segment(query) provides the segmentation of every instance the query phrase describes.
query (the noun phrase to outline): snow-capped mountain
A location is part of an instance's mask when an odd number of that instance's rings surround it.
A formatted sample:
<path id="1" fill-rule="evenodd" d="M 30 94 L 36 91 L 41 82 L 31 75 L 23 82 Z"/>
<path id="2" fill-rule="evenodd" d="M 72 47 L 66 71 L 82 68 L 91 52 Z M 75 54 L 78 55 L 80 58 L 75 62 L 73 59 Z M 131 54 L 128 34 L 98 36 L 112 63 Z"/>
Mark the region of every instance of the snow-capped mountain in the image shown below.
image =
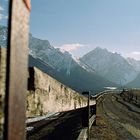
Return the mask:
<path id="1" fill-rule="evenodd" d="M 79 59 L 72 57 L 72 55 L 65 51 L 63 51 L 57 48 L 57 49 L 50 45 L 49 41 L 45 40 L 43 40 L 33 37 L 30 33 L 29 44 L 29 52 L 32 57 L 30 60 L 30 65 L 32 66 L 36 66 L 52 76 L 64 84 L 74 89 L 75 90 L 80 92 L 84 90 L 90 90 L 99 91 L 105 87 L 119 86 L 113 83 L 124 84 L 135 79 L 137 75 L 137 71 L 133 68 L 133 66 L 128 63 L 126 59 L 123 58 L 123 57 L 116 53 L 112 53 L 105 49 L 97 48 L 91 52 L 85 55 L 83 58 Z M 3 27 L 1 27 L 0 38 L 0 45 L 5 46 L 6 46 L 6 44 L 7 28 Z"/>
<path id="2" fill-rule="evenodd" d="M 93 72 L 95 71 L 90 68 L 88 68 L 88 66 L 81 62 L 77 59 L 72 57 L 72 55 L 66 51 L 63 51 L 58 48 L 54 48 L 54 47 L 50 45 L 49 41 L 45 40 L 43 40 L 33 37 L 30 33 L 30 41 L 29 45 L 30 49 L 29 53 L 35 58 L 38 58 L 45 62 L 58 71 L 62 71 L 61 70 L 65 71 L 67 75 L 70 75 L 71 71 L 71 69 L 75 67 L 77 65 L 78 65 L 83 68 L 87 71 L 89 71 Z"/>
<path id="3" fill-rule="evenodd" d="M 35 66 L 37 67 L 43 71 L 49 74 L 56 79 L 66 85 L 79 92 L 81 92 L 84 90 L 94 90 L 94 93 L 98 91 L 100 91 L 104 89 L 104 87 L 111 86 L 119 86 L 107 80 L 102 77 L 97 75 L 92 67 L 89 66 L 78 59 L 75 58 L 71 56 L 68 52 L 57 49 L 50 45 L 49 41 L 45 40 L 43 40 L 33 37 L 30 33 L 29 44 L 29 66 Z M 0 43 L 1 47 L 4 41 L 6 42 L 6 38 L 7 34 L 6 35 L 7 30 L 5 27 L 1 27 L 2 31 L 0 33 L 1 38 Z M 7 44 L 3 45 L 6 46 L 6 45 Z"/>
<path id="4" fill-rule="evenodd" d="M 109 80 L 118 84 L 123 84 L 123 85 L 133 80 L 137 77 L 138 73 L 130 63 L 123 57 L 120 54 L 116 53 L 109 52 L 107 49 L 103 49 L 99 47 L 97 47 L 92 51 L 82 57 L 81 60 L 85 63 L 89 65 L 100 75 L 104 77 Z"/>
<path id="5" fill-rule="evenodd" d="M 102 77 L 97 75 L 92 67 L 89 66 L 78 59 L 72 57 L 72 55 L 67 52 L 63 50 L 63 51 L 57 48 L 57 49 L 50 45 L 50 44 L 47 40 L 43 40 L 36 38 L 31 35 L 30 36 L 30 45 L 29 43 L 30 49 L 30 55 L 33 57 L 30 57 L 29 62 L 30 66 L 35 66 L 39 68 L 43 71 L 49 74 L 64 84 L 79 92 L 81 92 L 84 90 L 94 90 L 95 92 L 103 90 L 105 86 L 119 86 L 115 84 L 111 82 L 110 82 Z M 47 69 L 46 67 L 47 65 Z"/>

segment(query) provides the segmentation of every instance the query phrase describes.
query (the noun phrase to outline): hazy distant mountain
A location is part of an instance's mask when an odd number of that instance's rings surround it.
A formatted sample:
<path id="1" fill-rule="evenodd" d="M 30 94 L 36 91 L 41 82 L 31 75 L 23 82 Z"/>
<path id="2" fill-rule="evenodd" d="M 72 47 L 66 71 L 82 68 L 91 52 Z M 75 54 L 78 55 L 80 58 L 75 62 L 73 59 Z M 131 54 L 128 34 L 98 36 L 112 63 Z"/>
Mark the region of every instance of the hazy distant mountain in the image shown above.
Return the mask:
<path id="1" fill-rule="evenodd" d="M 132 58 L 127 58 L 128 63 L 133 66 L 134 69 L 139 72 L 139 73 L 135 79 L 127 84 L 126 87 L 136 88 L 140 88 L 140 61 L 136 60 Z"/>
<path id="2" fill-rule="evenodd" d="M 132 58 L 127 58 L 128 63 L 132 66 L 133 66 L 133 67 L 136 71 L 140 72 L 140 60 L 136 60 Z"/>
<path id="3" fill-rule="evenodd" d="M 133 88 L 140 88 L 140 72 L 137 77 L 132 81 L 127 84 L 126 87 Z"/>
<path id="4" fill-rule="evenodd" d="M 82 57 L 81 60 L 82 61 L 87 64 L 91 66 L 98 74 L 104 77 L 109 80 L 118 84 L 125 84 L 133 80 L 137 77 L 138 72 L 135 70 L 133 66 L 129 64 L 127 60 L 120 55 L 121 54 L 109 52 L 107 49 L 103 49 L 99 47 L 97 47 L 92 51 Z"/>

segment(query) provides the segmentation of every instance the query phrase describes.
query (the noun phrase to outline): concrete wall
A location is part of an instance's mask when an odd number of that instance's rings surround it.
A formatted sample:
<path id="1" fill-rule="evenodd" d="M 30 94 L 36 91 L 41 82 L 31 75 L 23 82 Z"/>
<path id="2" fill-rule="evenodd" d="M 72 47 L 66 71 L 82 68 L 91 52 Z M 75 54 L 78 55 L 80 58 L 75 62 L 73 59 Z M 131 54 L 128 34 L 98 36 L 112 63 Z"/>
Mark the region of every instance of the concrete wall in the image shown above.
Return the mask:
<path id="1" fill-rule="evenodd" d="M 76 109 L 77 108 L 83 107 L 87 105 L 87 99 L 86 97 L 81 95 L 73 90 L 67 87 L 43 72 L 36 68 L 30 68 L 30 75 L 29 86 L 29 90 L 27 94 L 27 117 L 29 117 L 47 114 L 49 112 L 58 112 Z M 90 104 L 94 104 L 93 102 Z"/>

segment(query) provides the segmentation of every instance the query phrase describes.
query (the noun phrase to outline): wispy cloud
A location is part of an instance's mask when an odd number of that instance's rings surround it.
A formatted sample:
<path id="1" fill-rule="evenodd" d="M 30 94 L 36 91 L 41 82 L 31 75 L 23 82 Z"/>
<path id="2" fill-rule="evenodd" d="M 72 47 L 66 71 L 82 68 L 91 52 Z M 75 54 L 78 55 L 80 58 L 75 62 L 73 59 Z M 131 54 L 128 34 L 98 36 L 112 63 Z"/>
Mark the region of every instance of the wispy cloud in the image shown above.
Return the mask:
<path id="1" fill-rule="evenodd" d="M 129 53 L 128 53 L 123 56 L 133 58 L 135 58 L 133 59 L 140 60 L 140 51 L 134 51 Z"/>
<path id="2" fill-rule="evenodd" d="M 8 19 L 8 16 L 2 15 L 4 14 L 0 14 L 0 20 Z"/>
<path id="3" fill-rule="evenodd" d="M 8 19 L 8 16 L 3 14 L 5 10 L 1 5 L 0 7 L 0 20 L 3 20 Z"/>
<path id="4" fill-rule="evenodd" d="M 66 51 L 73 51 L 78 49 L 79 48 L 86 46 L 86 45 L 78 43 L 75 43 L 71 44 L 64 44 L 61 46 L 57 46 L 57 48 L 60 48 L 65 50 Z"/>
<path id="5" fill-rule="evenodd" d="M 131 53 L 134 55 L 140 55 L 140 51 L 135 51 Z"/>
<path id="6" fill-rule="evenodd" d="M 1 5 L 0 7 L 0 11 L 4 11 L 4 9 Z"/>

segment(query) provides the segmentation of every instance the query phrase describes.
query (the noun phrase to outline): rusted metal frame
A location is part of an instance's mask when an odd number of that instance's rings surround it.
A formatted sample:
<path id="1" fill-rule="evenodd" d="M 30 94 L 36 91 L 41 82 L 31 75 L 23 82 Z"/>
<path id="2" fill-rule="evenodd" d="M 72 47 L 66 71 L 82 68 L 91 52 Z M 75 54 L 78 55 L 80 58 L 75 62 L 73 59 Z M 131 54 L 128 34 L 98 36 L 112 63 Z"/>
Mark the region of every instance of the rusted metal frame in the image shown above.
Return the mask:
<path id="1" fill-rule="evenodd" d="M 87 114 L 86 112 L 87 116 L 87 139 L 90 140 L 90 130 L 89 126 L 90 112 L 90 91 L 86 91 L 82 92 L 82 94 L 88 96 L 87 105 Z"/>
<path id="2" fill-rule="evenodd" d="M 8 38 L 7 59 L 7 70 L 6 83 L 5 112 L 5 118 L 4 135 L 4 139 L 7 140 L 26 140 L 25 123 L 26 115 L 25 117 L 26 109 L 26 102 L 25 98 L 27 89 L 27 72 L 28 52 L 28 30 L 29 12 L 24 3 L 23 0 L 11 0 L 9 6 L 9 28 Z"/>

